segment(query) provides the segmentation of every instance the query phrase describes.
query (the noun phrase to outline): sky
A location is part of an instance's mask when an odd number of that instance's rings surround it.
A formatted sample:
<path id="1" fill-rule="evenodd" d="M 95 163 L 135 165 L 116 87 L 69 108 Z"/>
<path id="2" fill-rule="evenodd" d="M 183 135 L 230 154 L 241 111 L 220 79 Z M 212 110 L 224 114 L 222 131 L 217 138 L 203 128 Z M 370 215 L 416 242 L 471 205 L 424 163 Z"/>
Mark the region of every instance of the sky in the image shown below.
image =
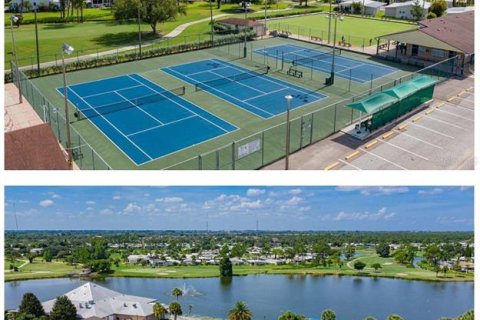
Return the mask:
<path id="1" fill-rule="evenodd" d="M 208 225 L 208 230 L 255 230 L 258 222 L 258 230 L 296 230 L 307 231 L 327 230 L 372 231 L 473 231 L 473 201 L 474 191 L 472 187 L 408 187 L 404 186 L 368 187 L 312 187 L 308 186 L 274 187 L 225 186 L 165 187 L 66 187 L 47 187 L 5 187 L 5 230 L 20 230 L 206 230 Z"/>

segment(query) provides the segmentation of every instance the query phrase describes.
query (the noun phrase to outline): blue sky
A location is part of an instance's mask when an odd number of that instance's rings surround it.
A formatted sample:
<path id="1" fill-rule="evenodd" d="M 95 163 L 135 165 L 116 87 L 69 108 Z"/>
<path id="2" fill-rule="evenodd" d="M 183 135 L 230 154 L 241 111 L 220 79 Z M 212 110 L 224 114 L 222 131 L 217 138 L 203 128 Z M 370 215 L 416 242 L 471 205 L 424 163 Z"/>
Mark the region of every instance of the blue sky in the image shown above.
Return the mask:
<path id="1" fill-rule="evenodd" d="M 373 187 L 250 187 L 246 186 L 170 187 L 32 187 L 5 187 L 5 229 L 15 231 L 15 211 L 20 230 L 57 230 L 61 229 L 76 230 L 98 229 L 107 230 L 193 230 L 205 230 L 208 218 L 209 230 L 255 230 L 257 219 L 261 230 L 355 230 L 388 231 L 392 230 L 473 231 L 473 187 L 407 187 L 403 186 Z"/>

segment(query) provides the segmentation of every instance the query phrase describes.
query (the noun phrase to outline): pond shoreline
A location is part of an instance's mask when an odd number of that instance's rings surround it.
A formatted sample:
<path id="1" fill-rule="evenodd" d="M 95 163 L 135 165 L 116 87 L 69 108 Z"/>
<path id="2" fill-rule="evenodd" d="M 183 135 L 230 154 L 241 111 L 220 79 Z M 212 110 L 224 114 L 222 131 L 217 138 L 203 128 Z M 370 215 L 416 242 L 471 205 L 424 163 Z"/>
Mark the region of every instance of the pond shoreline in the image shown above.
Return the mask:
<path id="1" fill-rule="evenodd" d="M 441 276 L 434 278 L 430 278 L 414 276 L 410 276 L 407 274 L 397 275 L 377 273 L 379 274 L 360 272 L 353 272 L 350 270 L 336 272 L 334 271 L 323 271 L 281 272 L 270 272 L 266 271 L 260 272 L 254 272 L 246 274 L 234 274 L 233 278 L 254 275 L 305 276 L 320 277 L 331 276 L 344 277 L 342 276 L 351 277 L 380 278 L 417 281 L 434 282 L 444 283 L 445 282 L 474 282 L 474 277 L 464 277 L 464 278 L 457 276 L 445 278 Z M 190 276 L 170 274 L 166 275 L 142 274 L 143 273 L 133 274 L 115 274 L 101 275 L 95 274 L 91 276 L 82 277 L 74 276 L 70 276 L 67 274 L 53 274 L 51 275 L 42 273 L 40 277 L 30 277 L 32 274 L 27 274 L 23 277 L 12 279 L 5 278 L 3 282 L 26 281 L 31 280 L 54 279 L 58 278 L 83 279 L 90 280 L 94 279 L 117 278 L 141 278 L 164 279 L 191 279 L 214 278 L 219 278 L 219 275 Z"/>

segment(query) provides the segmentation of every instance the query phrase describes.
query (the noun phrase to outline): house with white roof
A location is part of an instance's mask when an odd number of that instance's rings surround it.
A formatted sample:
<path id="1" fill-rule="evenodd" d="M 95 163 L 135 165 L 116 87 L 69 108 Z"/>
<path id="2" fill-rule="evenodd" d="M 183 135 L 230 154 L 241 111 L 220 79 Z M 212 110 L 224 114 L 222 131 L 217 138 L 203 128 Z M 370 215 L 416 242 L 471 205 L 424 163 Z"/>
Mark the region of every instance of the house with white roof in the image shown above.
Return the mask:
<path id="1" fill-rule="evenodd" d="M 339 7 L 341 11 L 349 12 L 353 12 L 352 7 L 353 3 L 360 3 L 363 7 L 364 5 L 364 14 L 369 15 L 374 15 L 379 11 L 383 9 L 386 5 L 386 3 L 377 1 L 367 0 L 349 0 L 340 2 Z"/>
<path id="2" fill-rule="evenodd" d="M 77 310 L 77 318 L 84 319 L 127 320 L 125 319 L 146 320 L 155 320 L 153 313 L 153 309 L 156 299 L 123 294 L 106 288 L 90 282 L 88 282 L 65 294 L 75 306 Z M 50 314 L 56 300 L 56 298 L 42 303 L 45 313 Z"/>
<path id="3" fill-rule="evenodd" d="M 411 13 L 413 7 L 416 1 L 407 1 L 403 2 L 393 3 L 385 7 L 385 17 L 391 17 L 401 19 L 408 19 L 410 20 L 415 19 Z M 422 6 L 424 12 L 424 16 L 428 15 L 428 10 L 431 4 L 426 1 L 420 1 L 420 5 Z"/>

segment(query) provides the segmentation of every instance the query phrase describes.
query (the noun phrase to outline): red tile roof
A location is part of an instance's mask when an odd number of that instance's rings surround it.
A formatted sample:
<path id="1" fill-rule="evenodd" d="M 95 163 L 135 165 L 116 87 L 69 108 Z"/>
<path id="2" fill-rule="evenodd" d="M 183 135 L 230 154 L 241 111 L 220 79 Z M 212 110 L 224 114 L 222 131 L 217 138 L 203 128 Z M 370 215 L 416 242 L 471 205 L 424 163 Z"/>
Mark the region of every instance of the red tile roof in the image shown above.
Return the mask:
<path id="1" fill-rule="evenodd" d="M 429 35 L 458 49 L 465 53 L 474 53 L 474 11 L 469 12 L 454 14 L 432 19 L 420 21 L 421 26 L 420 31 Z"/>
<path id="2" fill-rule="evenodd" d="M 10 170 L 65 170 L 69 169 L 65 156 L 59 145 L 57 140 L 48 124 L 41 124 L 35 126 L 8 132 L 5 133 L 5 169 Z"/>

